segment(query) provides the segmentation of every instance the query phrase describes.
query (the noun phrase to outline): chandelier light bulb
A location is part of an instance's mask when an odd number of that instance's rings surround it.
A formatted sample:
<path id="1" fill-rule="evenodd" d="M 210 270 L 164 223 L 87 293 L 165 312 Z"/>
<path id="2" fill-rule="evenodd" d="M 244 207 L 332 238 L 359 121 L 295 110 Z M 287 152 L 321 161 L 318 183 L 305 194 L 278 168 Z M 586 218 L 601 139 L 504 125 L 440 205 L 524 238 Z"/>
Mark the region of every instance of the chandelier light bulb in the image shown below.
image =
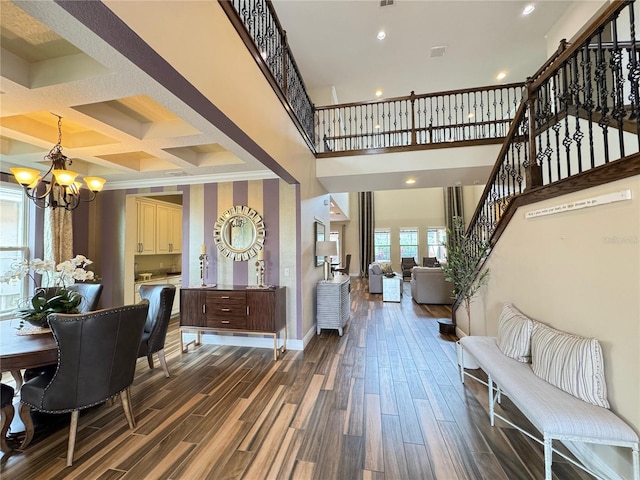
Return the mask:
<path id="1" fill-rule="evenodd" d="M 10 170 L 20 185 L 29 186 L 36 182 L 39 176 L 40 172 L 34 169 L 22 168 L 14 167 L 9 169 Z"/>

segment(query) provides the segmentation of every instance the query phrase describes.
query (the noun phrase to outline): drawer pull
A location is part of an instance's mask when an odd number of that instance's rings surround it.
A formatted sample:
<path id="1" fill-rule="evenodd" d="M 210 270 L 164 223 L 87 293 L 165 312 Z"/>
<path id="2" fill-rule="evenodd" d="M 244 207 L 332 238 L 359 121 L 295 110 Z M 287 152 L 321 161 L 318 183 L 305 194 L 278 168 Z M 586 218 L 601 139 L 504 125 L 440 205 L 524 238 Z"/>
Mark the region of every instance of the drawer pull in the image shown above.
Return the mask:
<path id="1" fill-rule="evenodd" d="M 229 312 L 232 311 L 228 308 L 222 308 L 221 311 L 224 312 Z"/>
<path id="2" fill-rule="evenodd" d="M 230 296 L 221 296 L 222 299 L 230 299 Z"/>
<path id="3" fill-rule="evenodd" d="M 222 324 L 228 324 L 231 322 L 229 321 L 221 321 Z"/>
<path id="4" fill-rule="evenodd" d="M 202 313 L 205 314 L 206 312 L 206 304 L 203 304 L 202 309 Z"/>

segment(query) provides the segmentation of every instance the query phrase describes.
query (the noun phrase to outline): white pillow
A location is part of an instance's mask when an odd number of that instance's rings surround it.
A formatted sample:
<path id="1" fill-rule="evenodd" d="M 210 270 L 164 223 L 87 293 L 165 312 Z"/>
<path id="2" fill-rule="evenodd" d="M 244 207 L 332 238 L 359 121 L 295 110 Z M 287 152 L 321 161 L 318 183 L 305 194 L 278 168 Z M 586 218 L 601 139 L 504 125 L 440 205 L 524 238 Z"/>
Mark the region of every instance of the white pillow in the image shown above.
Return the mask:
<path id="1" fill-rule="evenodd" d="M 545 381 L 586 402 L 606 408 L 611 407 L 608 402 L 601 347 L 597 339 L 578 336 L 559 331 L 540 323 L 536 322 L 533 330 L 531 347 L 532 355 L 532 368 L 534 373 Z"/>
<path id="2" fill-rule="evenodd" d="M 511 358 L 524 363 L 529 363 L 531 356 L 531 335 L 533 328 L 533 321 L 523 314 L 510 304 L 505 303 L 499 319 L 497 339 L 497 343 L 499 348 L 503 354 Z"/>

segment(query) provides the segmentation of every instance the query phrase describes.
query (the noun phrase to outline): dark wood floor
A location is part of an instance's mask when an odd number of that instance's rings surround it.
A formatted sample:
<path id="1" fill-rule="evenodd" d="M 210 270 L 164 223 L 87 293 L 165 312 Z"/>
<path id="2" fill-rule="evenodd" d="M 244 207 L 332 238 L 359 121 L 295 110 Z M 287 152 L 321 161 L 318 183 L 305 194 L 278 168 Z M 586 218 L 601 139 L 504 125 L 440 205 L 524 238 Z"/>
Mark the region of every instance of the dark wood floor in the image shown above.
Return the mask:
<path id="1" fill-rule="evenodd" d="M 36 438 L 26 450 L 2 455 L 0 475 L 3 479 L 267 479 L 462 479 L 543 479 L 542 448 L 506 424 L 490 427 L 486 410 L 487 396 L 485 388 L 471 381 L 461 386 L 455 360 L 454 338 L 440 336 L 436 319 L 451 316 L 448 307 L 413 304 L 407 282 L 402 303 L 383 303 L 380 295 L 368 295 L 364 282 L 352 278 L 352 317 L 342 337 L 335 330 L 325 330 L 313 339 L 304 352 L 288 351 L 281 361 L 273 362 L 271 349 L 204 346 L 181 355 L 175 321 L 167 337 L 167 356 L 172 378 L 165 379 L 160 368 L 149 370 L 144 359 L 139 361 L 132 391 L 132 403 L 138 426 L 130 432 L 119 404 L 99 407 L 80 416 L 74 466 L 65 467 L 67 428 Z M 558 480 L 591 478 L 554 458 L 554 477 Z M 526 423 L 508 401 L 503 401 L 503 413 Z"/>

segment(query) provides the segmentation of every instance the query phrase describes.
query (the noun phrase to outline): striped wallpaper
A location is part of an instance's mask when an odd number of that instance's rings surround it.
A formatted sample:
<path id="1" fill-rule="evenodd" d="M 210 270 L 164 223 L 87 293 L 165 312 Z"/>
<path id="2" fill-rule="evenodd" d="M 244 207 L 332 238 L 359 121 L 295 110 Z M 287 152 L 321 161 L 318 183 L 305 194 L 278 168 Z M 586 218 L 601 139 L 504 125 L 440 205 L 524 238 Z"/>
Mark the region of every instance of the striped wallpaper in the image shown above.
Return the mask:
<path id="1" fill-rule="evenodd" d="M 218 252 L 213 242 L 213 229 L 215 221 L 221 213 L 235 205 L 247 205 L 262 215 L 265 226 L 265 283 L 287 287 L 287 310 L 288 338 L 302 340 L 301 310 L 299 294 L 299 276 L 297 272 L 300 233 L 297 218 L 299 214 L 297 186 L 288 184 L 278 179 L 259 180 L 145 188 L 103 192 L 100 198 L 99 227 L 100 234 L 96 240 L 96 250 L 100 252 L 98 268 L 105 284 L 103 299 L 105 306 L 123 304 L 124 291 L 121 286 L 124 273 L 124 247 L 125 203 L 128 195 L 141 195 L 171 193 L 182 193 L 183 203 L 183 226 L 182 271 L 183 286 L 200 284 L 199 258 L 201 245 L 205 243 L 210 259 L 206 279 L 207 284 L 230 285 L 256 284 L 255 259 L 247 261 L 233 261 Z"/>

